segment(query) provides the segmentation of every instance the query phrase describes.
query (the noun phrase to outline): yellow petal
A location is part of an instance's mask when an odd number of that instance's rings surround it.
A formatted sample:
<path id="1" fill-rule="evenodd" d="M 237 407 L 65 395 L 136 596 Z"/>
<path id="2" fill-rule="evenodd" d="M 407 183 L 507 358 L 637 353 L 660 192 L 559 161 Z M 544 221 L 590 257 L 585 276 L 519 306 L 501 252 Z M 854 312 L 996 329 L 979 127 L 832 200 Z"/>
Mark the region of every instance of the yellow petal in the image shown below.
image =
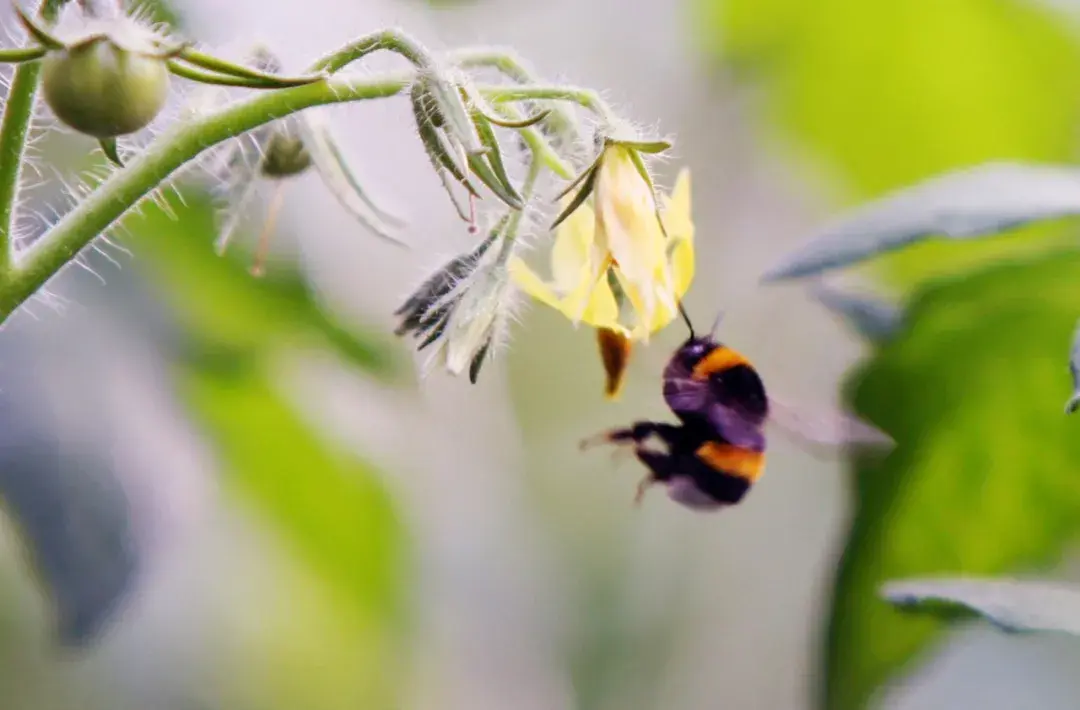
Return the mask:
<path id="1" fill-rule="evenodd" d="M 590 247 L 594 240 L 594 227 L 595 217 L 593 211 L 587 204 L 582 204 L 558 227 L 551 255 L 552 276 L 555 287 L 563 293 L 571 291 L 577 284 L 582 266 L 590 257 Z"/>
<path id="2" fill-rule="evenodd" d="M 604 271 L 598 278 L 586 273 L 577 289 L 567 296 L 565 300 L 566 311 L 569 316 L 592 327 L 618 328 L 619 308 L 608 282 Z"/>
<path id="3" fill-rule="evenodd" d="M 531 297 L 559 311 L 563 311 L 563 303 L 556 293 L 519 257 L 512 257 L 508 263 L 508 270 L 515 285 Z"/>
<path id="4" fill-rule="evenodd" d="M 667 241 L 658 218 L 653 190 L 638 171 L 629 149 L 616 146 L 606 149 L 599 168 L 594 191 L 596 244 L 611 254 L 626 282 L 634 286 L 637 292 L 632 302 L 639 318 L 647 323 L 651 321 L 658 302 L 664 307 L 675 309 L 671 272 L 666 253 Z"/>
<path id="5" fill-rule="evenodd" d="M 693 241 L 686 239 L 680 239 L 674 246 L 671 256 L 672 272 L 674 283 L 675 293 L 679 299 L 683 298 L 692 282 L 695 274 L 695 251 Z"/>
<path id="6" fill-rule="evenodd" d="M 597 340 L 606 377 L 605 388 L 605 395 L 610 400 L 618 399 L 624 380 L 632 349 L 632 345 L 625 330 L 602 328 L 597 330 Z"/>
<path id="7" fill-rule="evenodd" d="M 670 195 L 665 197 L 662 218 L 669 238 L 692 240 L 694 236 L 694 227 L 691 215 L 691 186 L 689 169 L 683 168 L 680 172 Z"/>
<path id="8" fill-rule="evenodd" d="M 629 302 L 636 316 L 636 322 L 630 333 L 630 337 L 634 340 L 638 340 L 647 343 L 651 332 L 650 325 L 654 317 L 663 312 L 664 308 L 655 309 L 646 317 L 646 309 L 643 296 L 638 286 L 627 278 L 620 269 L 616 268 L 615 273 L 620 286 L 626 298 Z"/>
<path id="9" fill-rule="evenodd" d="M 674 309 L 664 306 L 655 311 L 649 324 L 649 332 L 654 333 L 664 328 L 674 320 L 678 314 L 677 305 Z"/>

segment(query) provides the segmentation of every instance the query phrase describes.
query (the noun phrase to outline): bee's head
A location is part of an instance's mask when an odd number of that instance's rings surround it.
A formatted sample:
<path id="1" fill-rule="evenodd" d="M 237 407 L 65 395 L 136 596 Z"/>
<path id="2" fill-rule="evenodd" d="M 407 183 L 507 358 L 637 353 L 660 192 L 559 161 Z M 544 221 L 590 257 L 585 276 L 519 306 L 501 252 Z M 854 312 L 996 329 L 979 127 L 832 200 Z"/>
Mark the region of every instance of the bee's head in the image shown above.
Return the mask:
<path id="1" fill-rule="evenodd" d="M 680 353 L 687 358 L 696 361 L 719 344 L 715 337 L 724 312 L 719 312 L 709 332 L 703 336 L 697 334 L 687 313 L 680 301 L 678 307 L 680 313 L 689 330 L 689 336 L 680 349 Z"/>
<path id="2" fill-rule="evenodd" d="M 679 349 L 678 354 L 680 358 L 689 363 L 695 363 L 712 350 L 717 347 L 718 343 L 711 337 L 702 337 L 691 335 L 683 344 Z"/>

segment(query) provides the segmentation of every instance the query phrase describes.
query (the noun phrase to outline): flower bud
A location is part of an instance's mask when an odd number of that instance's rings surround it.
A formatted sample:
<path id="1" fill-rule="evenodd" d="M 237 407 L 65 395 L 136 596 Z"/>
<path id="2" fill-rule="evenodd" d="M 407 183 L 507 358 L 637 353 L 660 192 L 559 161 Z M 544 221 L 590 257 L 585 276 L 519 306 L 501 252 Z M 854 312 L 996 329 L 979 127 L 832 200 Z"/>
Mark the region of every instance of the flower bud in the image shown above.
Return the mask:
<path id="1" fill-rule="evenodd" d="M 484 364 L 491 357 L 493 345 L 506 321 L 514 292 L 507 268 L 507 261 L 511 253 L 510 242 L 503 242 L 499 249 L 491 250 L 510 220 L 505 216 L 491 231 L 488 237 L 473 250 L 454 259 L 424 282 L 395 313 L 402 321 L 395 332 L 400 336 L 408 334 L 421 341 L 416 349 L 423 350 L 435 344 L 437 356 L 451 374 L 459 375 L 467 371 L 470 381 L 475 383 Z"/>
<path id="2" fill-rule="evenodd" d="M 106 37 L 100 36 L 84 43 L 51 52 L 43 59 L 43 91 L 46 102 L 60 121 L 78 132 L 98 138 L 111 138 L 132 133 L 146 127 L 164 107 L 169 87 L 169 75 L 164 58 L 135 52 L 122 48 Z"/>
<path id="3" fill-rule="evenodd" d="M 262 175 L 273 178 L 281 178 L 293 176 L 299 174 L 308 168 L 312 163 L 312 159 L 302 140 L 298 137 L 282 131 L 276 131 L 271 135 L 264 159 L 260 166 Z"/>

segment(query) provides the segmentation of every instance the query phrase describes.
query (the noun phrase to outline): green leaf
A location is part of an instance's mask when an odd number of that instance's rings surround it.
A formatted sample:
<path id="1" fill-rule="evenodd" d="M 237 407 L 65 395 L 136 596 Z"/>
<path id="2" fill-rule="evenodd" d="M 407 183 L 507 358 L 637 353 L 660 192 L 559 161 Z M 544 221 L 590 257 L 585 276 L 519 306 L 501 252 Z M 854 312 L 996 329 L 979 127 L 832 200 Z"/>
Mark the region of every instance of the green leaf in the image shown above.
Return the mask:
<path id="1" fill-rule="evenodd" d="M 856 511 L 838 572 L 829 627 L 821 707 L 831 710 L 865 709 L 874 692 L 932 646 L 942 630 L 940 621 L 903 615 L 878 597 L 879 586 L 890 580 L 937 575 L 998 575 L 1053 563 L 1080 527 L 1080 435 L 1076 420 L 1061 415 L 1060 396 L 1068 375 L 1063 359 L 1080 306 L 1080 256 L 1074 250 L 1006 264 L 932 284 L 912 299 L 901 329 L 852 380 L 853 410 L 893 436 L 898 446 L 888 458 L 855 457 Z"/>
<path id="2" fill-rule="evenodd" d="M 857 0 L 695 0 L 696 24 L 706 49 L 722 62 L 755 69 L 768 88 L 767 125 L 801 141 L 847 183 L 853 200 L 864 200 L 957 168 L 998 160 L 1062 163 L 1074 158 L 1079 105 L 1075 100 L 1075 80 L 1080 71 L 1080 51 L 1075 34 L 1055 15 L 1035 3 L 998 0 L 911 0 L 891 3 Z M 892 276 L 907 281 L 996 254 L 1037 247 L 1019 236 L 978 245 L 931 244 L 890 257 L 885 264 Z"/>
<path id="3" fill-rule="evenodd" d="M 406 547 L 404 529 L 397 509 L 379 474 L 370 465 L 320 440 L 261 372 L 249 372 L 233 377 L 211 370 L 190 370 L 183 381 L 182 394 L 215 445 L 226 472 L 228 483 L 239 493 L 254 502 L 287 538 L 297 552 L 359 612 L 359 620 L 377 624 L 399 619 L 403 600 Z"/>
<path id="4" fill-rule="evenodd" d="M 1080 635 L 1080 590 L 1052 584 L 1001 579 L 942 579 L 910 580 L 889 583 L 882 589 L 882 595 L 892 603 L 903 608 L 911 608 L 920 612 L 940 613 L 943 607 L 946 615 L 952 615 L 958 607 L 978 613 L 1007 632 L 1039 631 L 1064 632 Z"/>
<path id="5" fill-rule="evenodd" d="M 149 270 L 185 328 L 204 347 L 219 351 L 243 353 L 289 340 L 314 340 L 330 345 L 356 367 L 386 377 L 398 373 L 396 347 L 390 338 L 347 326 L 314 298 L 298 271 L 290 265 L 280 265 L 262 278 L 250 277 L 240 257 L 216 255 L 211 244 L 214 228 L 214 214 L 208 199 L 198 194 L 186 192 L 183 202 L 174 197 L 168 201 L 174 220 L 160 208 L 148 204 L 141 215 L 124 223 L 138 238 L 133 241 L 140 265 Z"/>

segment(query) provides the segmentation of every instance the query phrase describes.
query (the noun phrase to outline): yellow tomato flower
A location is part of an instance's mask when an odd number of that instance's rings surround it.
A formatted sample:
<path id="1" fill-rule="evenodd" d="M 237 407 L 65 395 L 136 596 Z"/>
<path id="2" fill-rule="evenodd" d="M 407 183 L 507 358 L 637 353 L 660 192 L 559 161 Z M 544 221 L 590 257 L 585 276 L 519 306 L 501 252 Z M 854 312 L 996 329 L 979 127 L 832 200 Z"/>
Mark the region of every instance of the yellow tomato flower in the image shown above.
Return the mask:
<path id="1" fill-rule="evenodd" d="M 598 206 L 596 211 L 583 203 L 558 226 L 551 254 L 551 282 L 546 282 L 519 258 L 512 258 L 508 267 L 516 285 L 533 298 L 557 310 L 576 323 L 580 322 L 608 333 L 598 334 L 605 363 L 620 363 L 616 366 L 607 365 L 609 397 L 617 396 L 632 341 L 644 341 L 678 316 L 678 302 L 687 291 L 694 275 L 694 226 L 691 218 L 690 171 L 682 170 L 670 195 L 662 195 L 660 214 L 664 229 L 656 219 L 651 190 L 632 164 L 633 178 L 618 165 L 599 175 L 593 198 Z M 607 152 L 628 150 L 616 146 L 607 148 L 599 169 L 603 171 Z M 619 195 L 614 192 L 619 185 L 625 186 L 629 194 Z M 645 186 L 647 201 L 638 186 Z"/>
<path id="2" fill-rule="evenodd" d="M 658 220 L 654 189 L 638 170 L 633 149 L 619 144 L 609 144 L 604 150 L 597 164 L 592 196 L 595 213 L 594 236 L 591 245 L 591 264 L 595 280 L 602 278 L 611 262 L 618 265 L 620 282 L 628 285 L 627 294 L 642 321 L 650 322 L 659 305 L 674 313 L 676 307 L 671 272 L 667 257 L 664 232 Z"/>

